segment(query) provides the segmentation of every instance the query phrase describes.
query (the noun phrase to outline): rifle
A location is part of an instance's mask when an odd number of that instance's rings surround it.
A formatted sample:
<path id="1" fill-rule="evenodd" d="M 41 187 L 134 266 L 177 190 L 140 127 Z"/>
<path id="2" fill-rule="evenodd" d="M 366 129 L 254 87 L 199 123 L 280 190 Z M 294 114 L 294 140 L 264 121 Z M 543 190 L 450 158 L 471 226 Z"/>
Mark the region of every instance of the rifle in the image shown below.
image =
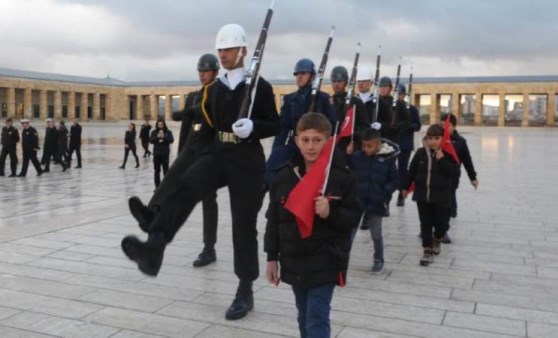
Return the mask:
<path id="1" fill-rule="evenodd" d="M 327 63 L 329 51 L 333 40 L 333 35 L 335 30 L 335 26 L 332 26 L 322 58 L 319 68 L 318 72 L 312 84 L 311 98 L 311 102 L 309 112 L 315 111 L 316 106 L 317 92 L 320 90 L 323 78 Z"/>
<path id="2" fill-rule="evenodd" d="M 361 45 L 358 41 L 357 45 L 355 57 L 351 74 L 349 81 L 349 86 L 345 100 L 345 117 L 350 109 L 350 102 L 353 97 L 356 80 L 358 65 L 360 55 L 360 51 Z M 356 117 L 356 111 L 353 111 L 354 116 L 353 117 L 353 127 L 352 129 L 354 134 L 354 125 Z M 351 141 L 353 141 L 353 135 L 351 135 Z"/>
<path id="3" fill-rule="evenodd" d="M 238 119 L 250 117 L 253 105 L 254 98 L 259 80 L 259 72 L 267 38 L 267 34 L 273 14 L 273 7 L 276 0 L 272 0 L 271 4 L 267 12 L 259 38 L 257 43 L 249 66 L 247 70 L 244 91 L 244 96 L 239 113 Z M 252 86 L 254 78 L 255 80 L 254 86 Z"/>
<path id="4" fill-rule="evenodd" d="M 413 73 L 413 68 L 411 65 L 410 70 L 409 81 L 408 90 L 408 94 L 409 98 L 407 106 L 407 109 L 409 109 L 412 104 L 413 97 L 412 94 Z"/>
<path id="5" fill-rule="evenodd" d="M 399 84 L 400 80 L 401 64 L 401 57 L 399 57 L 399 63 L 397 68 L 397 72 L 395 85 L 393 98 L 392 109 L 392 118 L 391 125 L 394 126 L 397 118 L 397 102 L 399 94 Z"/>
<path id="6" fill-rule="evenodd" d="M 372 123 L 377 121 L 378 112 L 379 106 L 379 80 L 380 74 L 381 52 L 381 45 L 379 45 L 378 48 L 378 53 L 376 63 L 376 69 L 374 82 L 374 86 L 373 103 L 375 104 L 375 108 L 372 119 Z"/>

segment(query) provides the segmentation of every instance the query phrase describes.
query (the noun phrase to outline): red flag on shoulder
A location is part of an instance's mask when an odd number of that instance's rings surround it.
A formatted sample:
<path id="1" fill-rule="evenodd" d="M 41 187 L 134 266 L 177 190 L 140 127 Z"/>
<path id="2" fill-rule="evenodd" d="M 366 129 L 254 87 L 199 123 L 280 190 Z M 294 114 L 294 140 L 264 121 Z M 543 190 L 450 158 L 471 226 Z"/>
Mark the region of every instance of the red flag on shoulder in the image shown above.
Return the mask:
<path id="1" fill-rule="evenodd" d="M 330 137 L 316 161 L 309 170 L 302 178 L 289 194 L 285 204 L 285 208 L 294 214 L 302 239 L 308 238 L 312 233 L 315 215 L 315 198 L 321 195 L 327 176 L 335 140 L 335 137 Z"/>
<path id="2" fill-rule="evenodd" d="M 444 126 L 444 131 L 442 139 L 442 150 L 450 154 L 457 163 L 460 164 L 460 161 L 455 149 L 451 140 L 451 136 L 449 132 L 450 117 L 449 113 L 445 119 Z"/>
<path id="3" fill-rule="evenodd" d="M 352 135 L 354 131 L 354 119 L 355 107 L 353 104 L 346 113 L 345 118 L 341 127 L 337 140 L 342 139 L 340 138 L 348 137 Z"/>

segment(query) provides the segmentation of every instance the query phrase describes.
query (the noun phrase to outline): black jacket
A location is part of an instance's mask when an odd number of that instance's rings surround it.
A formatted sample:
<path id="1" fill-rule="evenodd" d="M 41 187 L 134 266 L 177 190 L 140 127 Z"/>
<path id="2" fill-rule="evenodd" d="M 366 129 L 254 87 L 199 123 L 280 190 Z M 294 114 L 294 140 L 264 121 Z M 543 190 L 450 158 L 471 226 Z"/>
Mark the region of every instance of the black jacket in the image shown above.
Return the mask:
<path id="1" fill-rule="evenodd" d="M 145 125 L 144 123 L 141 127 L 140 132 L 139 138 L 143 141 L 141 142 L 149 142 L 150 136 L 150 132 L 152 128 L 153 127 L 149 124 Z"/>
<path id="2" fill-rule="evenodd" d="M 46 127 L 45 136 L 44 147 L 43 151 L 46 152 L 56 153 L 58 148 L 59 132 L 55 127 L 51 128 Z"/>
<path id="3" fill-rule="evenodd" d="M 7 150 L 15 150 L 17 144 L 20 140 L 20 138 L 18 130 L 12 126 L 13 127 L 4 127 L 2 128 L 1 137 L 1 143 L 3 147 Z"/>
<path id="4" fill-rule="evenodd" d="M 153 155 L 158 156 L 164 156 L 170 154 L 170 144 L 174 142 L 174 138 L 172 133 L 168 128 L 160 129 L 156 128 L 151 131 L 150 143 L 154 144 L 153 149 Z M 161 129 L 164 134 L 162 138 L 159 138 L 158 134 Z"/>
<path id="5" fill-rule="evenodd" d="M 408 127 L 402 127 L 399 132 L 399 144 L 401 151 L 410 151 L 414 150 L 414 133 L 420 131 L 421 127 L 421 123 L 419 113 L 416 107 L 410 104 L 408 111 L 409 111 L 409 119 L 410 121 Z"/>
<path id="6" fill-rule="evenodd" d="M 23 129 L 22 132 L 22 148 L 23 152 L 31 152 L 37 149 L 39 149 L 39 139 L 38 134 L 36 129 L 31 126 L 30 125 L 27 129 Z"/>
<path id="7" fill-rule="evenodd" d="M 80 124 L 79 123 L 77 124 L 73 124 L 70 129 L 70 145 L 77 147 L 81 145 L 81 140 L 82 128 Z"/>
<path id="8" fill-rule="evenodd" d="M 264 238 L 264 249 L 267 253 L 268 261 L 280 261 L 281 279 L 288 284 L 305 287 L 313 287 L 325 284 L 340 282 L 340 274 L 345 281 L 351 243 L 351 230 L 357 226 L 361 215 L 361 209 L 357 198 L 355 177 L 344 165 L 344 158 L 337 153 L 332 166 L 325 195 L 333 197 L 330 203 L 330 213 L 327 219 L 322 219 L 316 215 L 312 235 L 306 239 L 302 239 L 293 215 L 283 207 L 290 192 L 299 181 L 299 175 L 304 175 L 304 172 L 298 172 L 303 160 L 298 156 L 277 171 L 273 177 L 273 181 L 270 188 L 270 200 L 268 209 L 266 214 L 267 220 L 266 230 Z"/>
<path id="9" fill-rule="evenodd" d="M 444 207 L 450 207 L 452 202 L 452 191 L 455 179 L 457 179 L 459 167 L 451 155 L 444 152 L 444 156 L 440 160 L 436 160 L 433 152 L 426 144 L 424 140 L 424 147 L 418 149 L 415 154 L 410 164 L 408 175 L 403 186 L 405 190 L 408 190 L 412 183 L 415 182 L 415 189 L 413 195 L 413 201 L 430 203 Z M 429 171 L 429 162 L 431 167 Z"/>
<path id="10" fill-rule="evenodd" d="M 136 145 L 135 140 L 136 136 L 136 132 L 134 131 L 127 130 L 125 133 L 124 143 L 129 146 L 127 147 L 130 149 L 136 149 Z"/>
<path id="11" fill-rule="evenodd" d="M 459 159 L 461 163 L 464 166 L 468 176 L 471 181 L 476 180 L 477 176 L 469 150 L 467 143 L 465 138 L 460 135 L 455 129 L 454 132 L 451 136 L 451 139 Z M 457 188 L 461 174 L 461 170 L 459 170 L 457 179 L 455 183 L 455 188 Z"/>
<path id="12" fill-rule="evenodd" d="M 360 142 L 360 135 L 361 131 L 370 126 L 370 118 L 365 109 L 362 109 L 362 101 L 356 97 L 352 97 L 350 103 L 351 106 L 356 105 L 353 140 L 355 143 L 355 149 L 359 148 Z M 347 108 L 345 103 L 347 92 L 335 94 L 332 97 L 332 103 L 334 107 L 339 124 L 339 131 L 344 123 Z M 351 137 L 346 137 L 339 140 L 337 146 L 344 153 L 351 140 Z M 360 105 L 361 109 L 358 109 Z"/>
<path id="13" fill-rule="evenodd" d="M 65 126 L 61 126 L 58 130 L 59 135 L 58 140 L 58 151 L 63 152 L 67 151 L 68 147 L 68 130 Z"/>

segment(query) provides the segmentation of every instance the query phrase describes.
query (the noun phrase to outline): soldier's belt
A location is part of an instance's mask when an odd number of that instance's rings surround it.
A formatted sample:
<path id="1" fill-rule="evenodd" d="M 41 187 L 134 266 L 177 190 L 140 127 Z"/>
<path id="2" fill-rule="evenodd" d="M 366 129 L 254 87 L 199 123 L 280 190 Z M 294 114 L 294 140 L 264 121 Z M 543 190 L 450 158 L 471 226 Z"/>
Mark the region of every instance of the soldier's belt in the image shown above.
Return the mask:
<path id="1" fill-rule="evenodd" d="M 240 143 L 240 138 L 236 135 L 234 133 L 218 131 L 218 138 L 219 142 L 224 143 Z"/>

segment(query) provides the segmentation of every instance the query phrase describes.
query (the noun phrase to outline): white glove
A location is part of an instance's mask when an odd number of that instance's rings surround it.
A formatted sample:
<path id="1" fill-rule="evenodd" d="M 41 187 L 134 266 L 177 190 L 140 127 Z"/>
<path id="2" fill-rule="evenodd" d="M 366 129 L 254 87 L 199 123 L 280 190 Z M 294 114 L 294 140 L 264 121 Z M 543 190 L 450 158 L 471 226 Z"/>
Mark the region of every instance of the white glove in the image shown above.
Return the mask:
<path id="1" fill-rule="evenodd" d="M 235 134 L 240 138 L 244 139 L 249 137 L 253 130 L 253 122 L 251 119 L 245 118 L 241 118 L 232 125 L 232 129 L 234 133 Z"/>
<path id="2" fill-rule="evenodd" d="M 381 128 L 381 123 L 377 122 L 375 122 L 371 124 L 371 128 L 379 131 Z"/>

